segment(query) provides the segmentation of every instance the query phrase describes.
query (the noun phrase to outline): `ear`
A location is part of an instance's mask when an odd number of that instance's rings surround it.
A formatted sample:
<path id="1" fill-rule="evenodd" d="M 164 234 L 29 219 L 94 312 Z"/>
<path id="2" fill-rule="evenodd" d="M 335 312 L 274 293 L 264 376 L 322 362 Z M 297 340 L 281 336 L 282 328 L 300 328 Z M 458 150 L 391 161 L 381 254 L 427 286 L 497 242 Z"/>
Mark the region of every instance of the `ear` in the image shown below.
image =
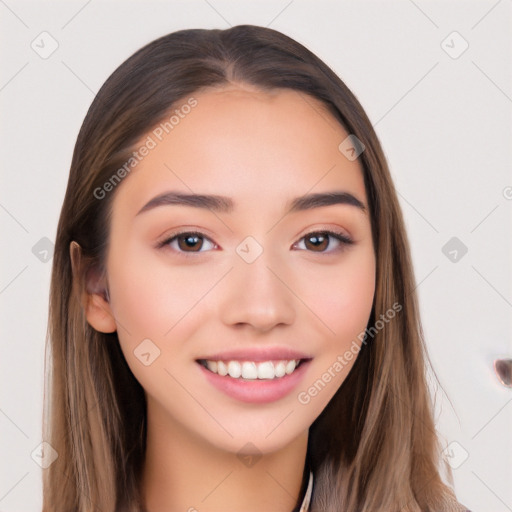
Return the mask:
<path id="1" fill-rule="evenodd" d="M 90 267 L 85 264 L 80 245 L 73 240 L 70 244 L 70 255 L 75 291 L 81 298 L 82 305 L 84 309 L 88 323 L 97 331 L 105 333 L 111 333 L 116 331 L 117 327 L 109 302 L 108 287 L 107 288 L 106 276 L 95 267 Z"/>

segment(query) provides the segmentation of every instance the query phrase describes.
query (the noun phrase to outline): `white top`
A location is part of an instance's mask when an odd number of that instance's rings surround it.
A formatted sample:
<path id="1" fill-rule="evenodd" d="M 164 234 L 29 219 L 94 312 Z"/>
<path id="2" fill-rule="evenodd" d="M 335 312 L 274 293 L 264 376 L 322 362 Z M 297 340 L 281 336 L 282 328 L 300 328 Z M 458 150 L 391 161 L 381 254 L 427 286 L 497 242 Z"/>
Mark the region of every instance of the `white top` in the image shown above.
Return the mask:
<path id="1" fill-rule="evenodd" d="M 313 474 L 310 470 L 308 486 L 299 512 L 308 512 L 310 503 L 313 485 Z"/>

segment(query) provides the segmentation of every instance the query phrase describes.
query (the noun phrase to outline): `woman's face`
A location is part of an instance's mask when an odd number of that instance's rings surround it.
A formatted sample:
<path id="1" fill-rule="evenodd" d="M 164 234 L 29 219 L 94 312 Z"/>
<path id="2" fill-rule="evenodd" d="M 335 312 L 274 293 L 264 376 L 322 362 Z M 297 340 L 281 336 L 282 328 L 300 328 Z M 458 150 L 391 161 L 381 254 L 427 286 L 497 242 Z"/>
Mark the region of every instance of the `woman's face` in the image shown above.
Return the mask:
<path id="1" fill-rule="evenodd" d="M 184 109 L 164 129 L 161 125 L 141 139 L 139 161 L 116 188 L 112 206 L 111 231 L 106 264 L 110 301 L 103 306 L 110 312 L 126 361 L 145 391 L 151 416 L 164 425 L 185 431 L 221 449 L 236 452 L 250 441 L 262 454 L 277 450 L 306 432 L 343 382 L 354 363 L 361 334 L 367 326 L 375 289 L 375 262 L 368 208 L 361 166 L 341 144 L 349 135 L 317 100 L 290 90 L 260 92 L 245 86 L 232 86 L 194 94 L 197 105 Z M 339 194 L 336 201 L 314 198 L 314 194 Z M 87 313 L 90 323 L 95 324 L 94 312 Z M 202 197 L 179 200 L 178 195 Z"/>

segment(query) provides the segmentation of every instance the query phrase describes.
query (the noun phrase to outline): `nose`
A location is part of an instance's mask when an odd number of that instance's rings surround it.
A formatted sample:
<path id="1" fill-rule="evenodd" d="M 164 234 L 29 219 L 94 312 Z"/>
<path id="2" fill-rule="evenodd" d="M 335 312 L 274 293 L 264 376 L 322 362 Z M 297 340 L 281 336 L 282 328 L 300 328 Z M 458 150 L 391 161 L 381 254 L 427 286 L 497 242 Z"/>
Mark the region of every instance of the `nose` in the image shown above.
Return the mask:
<path id="1" fill-rule="evenodd" d="M 219 316 L 225 324 L 231 326 L 251 328 L 260 332 L 266 332 L 277 326 L 291 325 L 295 319 L 295 298 L 292 291 L 291 275 L 278 265 L 277 261 L 270 259 L 269 251 L 265 251 L 252 263 L 247 262 L 237 256 L 232 270 L 223 284 L 222 295 L 219 305 Z"/>

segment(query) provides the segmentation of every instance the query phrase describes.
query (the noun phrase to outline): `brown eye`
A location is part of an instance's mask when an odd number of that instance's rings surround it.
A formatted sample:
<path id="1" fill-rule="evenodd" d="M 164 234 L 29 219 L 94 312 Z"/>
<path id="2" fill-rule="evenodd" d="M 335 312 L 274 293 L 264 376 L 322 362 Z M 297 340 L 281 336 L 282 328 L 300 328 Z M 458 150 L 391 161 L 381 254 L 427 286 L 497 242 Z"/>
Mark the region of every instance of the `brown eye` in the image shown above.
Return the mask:
<path id="1" fill-rule="evenodd" d="M 159 244 L 160 247 L 168 247 L 177 252 L 185 253 L 204 252 L 216 247 L 214 243 L 201 233 L 191 232 L 183 232 L 179 233 L 176 233 Z"/>
<path id="2" fill-rule="evenodd" d="M 311 249 L 317 251 L 324 251 L 329 245 L 329 235 L 322 233 L 317 234 L 310 234 L 305 237 L 305 242 L 306 248 Z"/>
<path id="3" fill-rule="evenodd" d="M 319 231 L 315 232 L 312 232 L 304 236 L 296 245 L 301 245 L 301 242 L 304 241 L 304 247 L 307 251 L 322 253 L 329 253 L 338 250 L 342 250 L 345 246 L 355 243 L 351 239 L 344 234 L 330 231 Z M 297 247 L 301 249 L 303 247 Z"/>
<path id="4" fill-rule="evenodd" d="M 190 249 L 191 251 L 195 252 L 200 250 L 203 244 L 203 240 L 202 237 L 194 234 L 187 234 L 185 235 L 180 235 L 176 237 L 178 241 L 178 246 L 180 250 L 187 251 Z"/>

